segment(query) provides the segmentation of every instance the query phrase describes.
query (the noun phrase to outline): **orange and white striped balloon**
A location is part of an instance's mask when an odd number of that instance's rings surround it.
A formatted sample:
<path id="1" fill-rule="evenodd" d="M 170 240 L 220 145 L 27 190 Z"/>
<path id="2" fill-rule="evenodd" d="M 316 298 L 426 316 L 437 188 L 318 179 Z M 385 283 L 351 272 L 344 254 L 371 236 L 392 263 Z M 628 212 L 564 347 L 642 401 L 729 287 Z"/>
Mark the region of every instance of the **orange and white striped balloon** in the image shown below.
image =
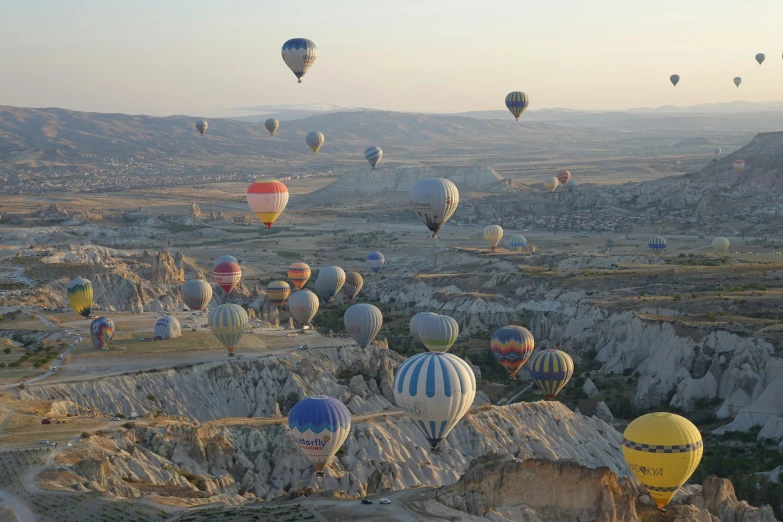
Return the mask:
<path id="1" fill-rule="evenodd" d="M 271 229 L 272 225 L 285 208 L 289 199 L 289 193 L 287 187 L 281 182 L 277 180 L 261 180 L 253 183 L 247 188 L 247 200 L 250 208 L 267 228 Z"/>

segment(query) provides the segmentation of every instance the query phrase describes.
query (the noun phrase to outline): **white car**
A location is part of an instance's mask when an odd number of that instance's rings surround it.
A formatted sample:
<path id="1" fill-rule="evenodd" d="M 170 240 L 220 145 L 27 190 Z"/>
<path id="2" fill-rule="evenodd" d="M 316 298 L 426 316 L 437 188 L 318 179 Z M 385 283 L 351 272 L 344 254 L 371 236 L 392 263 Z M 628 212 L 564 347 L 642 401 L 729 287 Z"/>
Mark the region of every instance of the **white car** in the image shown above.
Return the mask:
<path id="1" fill-rule="evenodd" d="M 379 503 L 385 505 L 391 504 L 391 501 L 385 498 L 381 498 L 383 499 L 380 499 Z"/>
<path id="2" fill-rule="evenodd" d="M 42 439 L 41 441 L 40 439 L 40 444 L 47 444 L 51 441 L 45 440 L 47 439 Z"/>
<path id="3" fill-rule="evenodd" d="M 237 354 L 236 355 L 237 358 L 242 358 L 243 356 L 243 354 L 241 353 L 239 353 Z"/>
<path id="4" fill-rule="evenodd" d="M 115 421 L 119 421 L 122 420 L 118 417 L 115 417 L 111 420 Z"/>

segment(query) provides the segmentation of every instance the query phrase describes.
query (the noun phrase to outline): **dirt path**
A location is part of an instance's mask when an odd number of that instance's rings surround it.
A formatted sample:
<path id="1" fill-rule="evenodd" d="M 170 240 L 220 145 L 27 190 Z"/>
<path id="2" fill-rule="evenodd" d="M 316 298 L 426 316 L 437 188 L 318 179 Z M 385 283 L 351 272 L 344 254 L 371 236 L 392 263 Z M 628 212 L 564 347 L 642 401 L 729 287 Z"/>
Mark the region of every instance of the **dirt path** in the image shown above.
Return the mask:
<path id="1" fill-rule="evenodd" d="M 2 500 L 1 507 L 12 509 L 19 521 L 26 522 L 36 522 L 38 519 L 30 507 L 19 498 L 1 489 L 0 490 L 0 500 Z"/>

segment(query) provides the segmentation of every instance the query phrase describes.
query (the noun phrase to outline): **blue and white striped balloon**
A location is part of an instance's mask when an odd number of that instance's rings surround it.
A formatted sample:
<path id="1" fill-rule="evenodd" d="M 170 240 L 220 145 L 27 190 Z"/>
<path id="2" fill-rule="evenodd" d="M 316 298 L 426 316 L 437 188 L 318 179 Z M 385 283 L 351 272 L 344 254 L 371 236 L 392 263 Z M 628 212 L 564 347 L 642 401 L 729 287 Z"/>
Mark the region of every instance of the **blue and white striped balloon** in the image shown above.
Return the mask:
<path id="1" fill-rule="evenodd" d="M 284 61 L 298 79 L 298 83 L 302 83 L 302 78 L 314 63 L 318 55 L 318 52 L 314 42 L 304 38 L 294 38 L 285 42 L 282 47 L 282 57 Z"/>
<path id="2" fill-rule="evenodd" d="M 665 250 L 667 243 L 665 238 L 661 236 L 655 236 L 650 239 L 648 243 L 649 248 L 656 254 L 659 254 Z"/>
<path id="3" fill-rule="evenodd" d="M 317 476 L 323 476 L 323 470 L 348 437 L 351 426 L 351 414 L 345 405 L 338 400 L 324 395 L 317 395 L 302 399 L 289 411 L 288 420 L 289 431 L 295 442 L 302 452 L 308 457 L 315 467 Z"/>
<path id="4" fill-rule="evenodd" d="M 472 369 L 465 361 L 454 355 L 446 353 L 427 352 L 416 355 L 406 360 L 397 370 L 393 384 L 396 404 L 421 428 L 434 452 L 440 440 L 445 438 L 467 412 L 474 401 L 476 390 L 476 380 Z"/>
<path id="5" fill-rule="evenodd" d="M 365 156 L 374 171 L 377 164 L 381 159 L 383 155 L 383 152 L 381 148 L 377 146 L 370 146 L 365 149 Z"/>
<path id="6" fill-rule="evenodd" d="M 385 260 L 384 256 L 379 252 L 372 252 L 368 254 L 366 259 L 369 265 L 373 272 L 377 274 L 384 264 Z"/>
<path id="7" fill-rule="evenodd" d="M 526 246 L 527 242 L 526 238 L 521 235 L 515 235 L 511 237 L 509 244 L 512 250 L 517 250 Z"/>

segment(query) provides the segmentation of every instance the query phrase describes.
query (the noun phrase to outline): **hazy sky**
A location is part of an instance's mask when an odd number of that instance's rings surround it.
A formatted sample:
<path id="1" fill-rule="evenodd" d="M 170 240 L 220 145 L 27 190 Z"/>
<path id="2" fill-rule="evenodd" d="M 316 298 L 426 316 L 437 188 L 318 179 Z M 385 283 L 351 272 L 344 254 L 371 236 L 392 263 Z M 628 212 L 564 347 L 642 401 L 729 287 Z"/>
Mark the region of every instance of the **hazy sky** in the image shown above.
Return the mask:
<path id="1" fill-rule="evenodd" d="M 783 83 L 783 3 L 779 0 L 464 0 L 235 0 L 2 0 L 0 11 L 0 105 L 61 107 L 80 110 L 154 114 L 227 115 L 232 107 L 280 104 L 320 103 L 394 110 L 445 112 L 502 108 L 505 93 L 523 89 L 531 98 L 531 108 L 620 109 L 643 106 L 688 105 L 709 102 L 780 100 Z M 307 37 L 318 45 L 319 58 L 300 86 L 280 58 L 281 43 L 292 37 Z M 753 58 L 757 52 L 765 52 L 768 60 L 760 68 Z M 673 72 L 682 75 L 676 90 L 667 80 Z M 745 82 L 736 90 L 731 79 L 739 74 Z"/>

